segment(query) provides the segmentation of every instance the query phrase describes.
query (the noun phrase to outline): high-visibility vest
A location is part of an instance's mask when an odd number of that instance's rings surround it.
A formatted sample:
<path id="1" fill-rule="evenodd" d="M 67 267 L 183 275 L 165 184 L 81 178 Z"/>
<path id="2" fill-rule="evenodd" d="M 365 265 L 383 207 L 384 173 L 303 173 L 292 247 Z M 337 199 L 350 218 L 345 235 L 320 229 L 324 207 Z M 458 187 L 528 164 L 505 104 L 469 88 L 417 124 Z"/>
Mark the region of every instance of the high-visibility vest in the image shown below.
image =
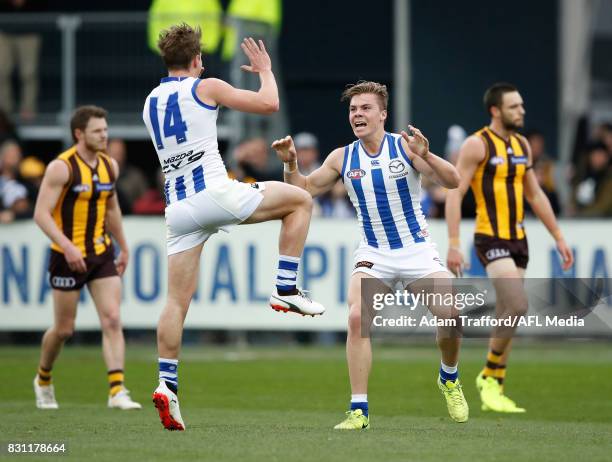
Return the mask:
<path id="1" fill-rule="evenodd" d="M 193 27 L 200 26 L 202 30 L 202 50 L 207 53 L 213 53 L 217 50 L 223 31 L 223 27 L 221 23 L 222 9 L 219 0 L 153 0 L 149 13 L 148 30 L 148 40 L 149 46 L 154 52 L 159 53 L 157 44 L 160 32 L 175 24 L 186 23 Z"/>
<path id="2" fill-rule="evenodd" d="M 231 18 L 259 22 L 267 24 L 273 27 L 277 34 L 280 29 L 282 18 L 282 4 L 281 0 L 231 0 L 227 10 L 227 15 Z M 235 29 L 229 24 L 226 28 L 222 56 L 227 60 L 232 58 L 236 50 L 238 37 Z"/>

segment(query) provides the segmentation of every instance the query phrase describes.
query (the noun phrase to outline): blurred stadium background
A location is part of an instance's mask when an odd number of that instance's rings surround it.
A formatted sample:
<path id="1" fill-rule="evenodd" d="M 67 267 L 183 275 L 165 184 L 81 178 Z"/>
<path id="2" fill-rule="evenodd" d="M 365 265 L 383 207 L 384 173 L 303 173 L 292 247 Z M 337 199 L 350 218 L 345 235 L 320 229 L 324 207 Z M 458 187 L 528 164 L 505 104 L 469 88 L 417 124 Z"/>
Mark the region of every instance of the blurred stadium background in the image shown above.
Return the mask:
<path id="1" fill-rule="evenodd" d="M 181 21 L 204 26 L 206 74 L 222 77 L 237 86 L 252 87 L 258 83 L 239 71 L 243 59 L 234 39 L 248 34 L 266 39 L 281 89 L 281 111 L 271 119 L 221 111 L 219 125 L 220 149 L 232 176 L 243 181 L 282 180 L 282 167 L 268 147 L 273 139 L 291 133 L 297 141 L 302 172 L 313 171 L 331 150 L 353 140 L 345 105 L 338 100 L 345 85 L 364 78 L 388 84 L 391 96 L 387 130 L 399 130 L 409 122 L 423 130 L 436 153 L 454 161 L 463 139 L 489 122 L 481 103 L 485 88 L 500 79 L 518 85 L 527 107 L 525 134 L 531 140 L 537 176 L 552 203 L 578 263 L 567 275 L 560 270 L 552 240 L 539 222 L 528 218 L 526 227 L 531 249 L 528 277 L 610 277 L 612 242 L 612 2 L 604 0 L 555 0 L 499 2 L 480 0 L 429 2 L 413 0 L 353 1 L 209 0 L 141 0 L 104 2 L 0 0 L 0 374 L 5 385 L 12 367 L 24 388 L 0 405 L 4 413 L 21 422 L 10 430 L 6 422 L 0 423 L 0 439 L 28 437 L 36 419 L 29 383 L 36 367 L 38 342 L 52 319 L 50 289 L 46 280 L 47 240 L 30 219 L 45 165 L 72 142 L 67 123 L 75 106 L 97 104 L 109 110 L 110 153 L 123 167 L 117 186 L 132 258 L 124 279 L 122 314 L 128 345 L 127 378 L 135 397 L 146 400 L 155 376 L 154 328 L 166 294 L 164 207 L 156 155 L 141 119 L 143 100 L 164 74 L 163 64 L 151 44 L 162 25 Z M 214 236 L 205 248 L 199 290 L 186 321 L 187 364 L 205 362 L 197 376 L 185 379 L 189 392 L 197 394 L 197 382 L 209 383 L 208 364 L 221 378 L 233 360 L 248 362 L 253 390 L 264 395 L 257 405 L 228 400 L 211 403 L 195 397 L 192 406 L 216 409 L 251 408 L 275 410 L 274 395 L 291 404 L 282 385 L 285 365 L 293 391 L 310 394 L 318 381 L 299 382 L 300 371 L 310 374 L 329 371 L 325 393 L 316 406 L 306 399 L 292 409 L 309 420 L 310 431 L 302 442 L 323 438 L 321 458 L 341 458 L 345 440 L 333 441 L 313 428 L 333 425 L 337 412 L 321 425 L 315 411 L 342 411 L 349 390 L 341 352 L 346 322 L 346 290 L 359 229 L 342 187 L 318 201 L 302 265 L 302 285 L 329 307 L 319 320 L 274 313 L 265 303 L 273 282 L 277 226 L 267 223 Z M 609 342 L 612 309 L 608 303 L 601 327 L 583 331 L 586 341 L 525 336 L 517 354 L 517 370 L 535 373 L 539 364 L 530 353 L 553 358 L 546 373 L 562 382 L 569 374 L 574 381 L 550 396 L 555 407 L 575 385 L 584 391 L 565 412 L 537 415 L 529 428 L 546 439 L 556 434 L 560 452 L 537 452 L 543 458 L 571 454 L 574 446 L 563 425 L 578 419 L 593 425 L 571 434 L 577 445 L 586 438 L 609 444 L 611 403 L 595 406 L 588 393 L 610 392 Z M 381 363 L 373 378 L 382 397 L 403 393 L 393 381 L 395 367 L 417 386 L 435 376 L 436 359 L 432 334 L 421 336 L 394 335 L 379 338 Z M 88 295 L 84 293 L 75 334 L 56 366 L 59 388 L 62 368 L 80 368 L 97 360 L 102 385 L 103 369 L 98 353 L 82 346 L 101 342 L 97 317 Z M 442 258 L 446 255 L 446 226 L 443 219 L 445 190 L 427 183 L 422 201 Z M 474 204 L 464 200 L 462 239 L 473 276 L 484 275 L 472 248 Z M 466 341 L 466 370 L 475 374 L 486 349 L 483 340 Z M 436 396 L 431 398 L 433 409 L 405 412 L 424 419 L 434 432 L 445 413 Z M 75 393 L 74 419 L 96 399 L 84 390 Z M 510 448 L 521 449 L 520 419 L 509 426 Z M 277 456 L 296 460 L 305 456 L 269 440 Z M 419 419 L 387 422 L 385 438 L 392 438 L 393 423 L 415 429 Z M 516 372 L 516 385 L 526 398 L 535 385 Z M 61 426 L 43 433 L 47 441 L 71 433 Z M 479 445 L 486 427 L 477 425 L 469 441 Z M 387 445 L 387 458 L 397 458 L 406 447 Z M 108 429 L 111 413 L 96 420 L 113 437 L 122 438 Z M 392 419 L 395 407 L 388 400 L 380 412 Z M 245 418 L 237 413 L 227 421 L 239 428 Z M 440 455 L 425 452 L 410 453 L 423 461 Z M 405 356 L 389 343 L 417 350 Z M 104 456 L 105 444 L 86 446 Z M 210 393 L 223 394 L 223 383 L 216 383 Z M 262 419 L 285 419 L 288 414 L 269 414 Z M 605 459 L 591 445 L 591 460 Z M 252 457 L 271 457 L 261 446 Z M 139 434 L 137 418 L 130 416 L 129 425 Z M 293 354 L 299 357 L 295 371 L 289 367 Z M 423 363 L 423 356 L 431 360 L 431 376 Z M 291 439 L 298 433 L 276 426 Z M 364 454 L 377 454 L 362 441 Z M 279 359 L 272 354 L 281 348 L 287 353 Z M 246 373 L 227 376 L 246 381 Z M 5 386 L 1 402 L 13 392 Z M 466 446 L 463 456 L 478 456 Z M 231 450 L 218 456 L 234 459 Z M 58 398 L 70 402 L 68 392 Z"/>

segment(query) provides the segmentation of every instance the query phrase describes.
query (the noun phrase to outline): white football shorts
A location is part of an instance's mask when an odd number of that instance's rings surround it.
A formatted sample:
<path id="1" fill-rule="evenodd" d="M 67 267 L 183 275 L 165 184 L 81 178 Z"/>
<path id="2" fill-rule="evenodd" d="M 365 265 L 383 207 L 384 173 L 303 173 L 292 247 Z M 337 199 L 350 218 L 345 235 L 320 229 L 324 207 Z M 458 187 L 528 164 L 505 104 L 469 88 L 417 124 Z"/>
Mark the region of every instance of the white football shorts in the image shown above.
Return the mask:
<path id="1" fill-rule="evenodd" d="M 381 249 L 372 247 L 362 242 L 354 253 L 354 264 L 352 274 L 362 272 L 394 285 L 398 282 L 410 283 L 436 272 L 447 271 L 437 251 L 435 243 L 427 242 L 413 243 L 408 248 L 394 249 Z"/>
<path id="2" fill-rule="evenodd" d="M 167 233 L 167 251 L 168 255 L 176 254 L 194 247 L 207 240 L 210 236 L 226 226 L 239 224 L 252 215 L 263 199 L 262 192 L 265 188 L 265 184 L 261 183 L 248 184 L 229 179 L 216 184 L 185 199 L 171 203 L 165 210 Z"/>

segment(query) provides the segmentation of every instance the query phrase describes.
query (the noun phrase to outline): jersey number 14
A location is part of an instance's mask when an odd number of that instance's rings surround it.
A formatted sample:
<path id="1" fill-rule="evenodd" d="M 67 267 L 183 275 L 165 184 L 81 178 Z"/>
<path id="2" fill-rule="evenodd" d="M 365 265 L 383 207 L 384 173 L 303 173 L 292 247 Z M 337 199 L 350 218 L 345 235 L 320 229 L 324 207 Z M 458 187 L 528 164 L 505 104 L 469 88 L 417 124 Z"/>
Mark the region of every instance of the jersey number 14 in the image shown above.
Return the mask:
<path id="1" fill-rule="evenodd" d="M 178 91 L 170 95 L 167 101 L 163 124 L 164 138 L 168 138 L 174 136 L 178 145 L 186 141 L 186 135 L 187 127 L 185 122 L 183 121 L 178 102 Z M 158 97 L 150 97 L 150 118 L 156 144 L 158 149 L 163 149 L 164 147 L 161 137 L 157 109 Z"/>

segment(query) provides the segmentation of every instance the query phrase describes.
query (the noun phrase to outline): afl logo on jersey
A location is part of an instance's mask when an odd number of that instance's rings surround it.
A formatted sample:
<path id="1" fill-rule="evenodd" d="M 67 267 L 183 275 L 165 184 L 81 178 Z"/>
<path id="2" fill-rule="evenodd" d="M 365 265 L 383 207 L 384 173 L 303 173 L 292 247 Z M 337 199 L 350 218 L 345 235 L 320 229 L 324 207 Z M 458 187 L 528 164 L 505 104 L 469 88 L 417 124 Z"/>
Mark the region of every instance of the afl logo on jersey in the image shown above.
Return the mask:
<path id="1" fill-rule="evenodd" d="M 366 174 L 366 172 L 362 169 L 353 169 L 349 171 L 348 171 L 346 175 L 348 179 L 359 179 L 363 178 Z"/>
<path id="2" fill-rule="evenodd" d="M 490 158 L 489 164 L 494 165 L 500 165 L 504 163 L 504 158 L 499 156 L 494 156 Z"/>
<path id="3" fill-rule="evenodd" d="M 78 193 L 87 192 L 90 190 L 90 186 L 87 184 L 77 184 L 79 185 L 75 185 L 72 189 L 73 192 Z"/>

